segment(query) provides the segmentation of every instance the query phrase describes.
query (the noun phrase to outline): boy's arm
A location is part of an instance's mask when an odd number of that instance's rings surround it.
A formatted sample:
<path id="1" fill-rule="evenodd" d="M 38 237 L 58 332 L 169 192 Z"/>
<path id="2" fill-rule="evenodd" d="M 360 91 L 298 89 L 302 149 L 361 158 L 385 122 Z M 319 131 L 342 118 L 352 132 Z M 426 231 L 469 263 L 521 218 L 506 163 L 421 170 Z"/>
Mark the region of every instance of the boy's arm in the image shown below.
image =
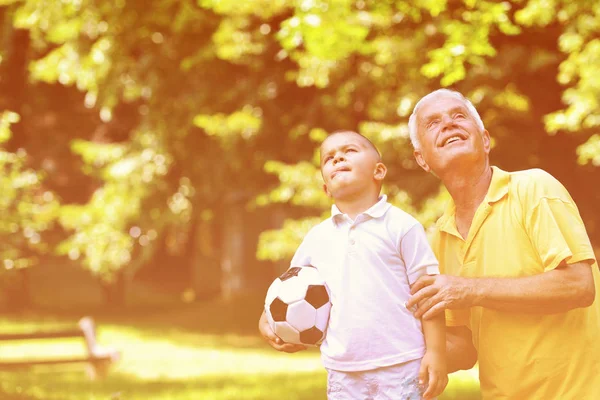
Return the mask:
<path id="1" fill-rule="evenodd" d="M 432 398 L 441 394 L 448 383 L 446 361 L 446 347 L 445 320 L 443 315 L 429 320 L 423 320 L 422 324 L 426 347 L 426 352 L 421 363 L 419 375 L 419 384 L 427 388 L 423 395 L 425 399 Z"/>
<path id="2" fill-rule="evenodd" d="M 285 342 L 274 333 L 269 324 L 264 309 L 260 318 L 258 326 L 261 334 L 270 346 L 279 351 L 290 353 L 294 353 L 306 349 L 306 347 L 302 345 L 289 343 Z"/>
<path id="3" fill-rule="evenodd" d="M 422 321 L 423 330 L 424 334 L 427 351 L 433 351 L 442 355 L 445 356 L 446 350 L 446 333 L 445 320 L 443 315 L 429 320 Z"/>
<path id="4" fill-rule="evenodd" d="M 423 320 L 422 324 L 426 347 L 426 352 L 422 360 L 419 375 L 419 383 L 422 388 L 426 388 L 422 398 L 427 399 L 435 397 L 442 393 L 448 381 L 446 369 L 446 353 L 445 320 L 443 316 L 427 321 Z M 401 256 L 404 261 L 408 280 L 411 286 L 420 275 L 439 274 L 438 261 L 429 244 L 424 229 L 420 223 L 416 223 L 400 237 L 398 248 Z"/>

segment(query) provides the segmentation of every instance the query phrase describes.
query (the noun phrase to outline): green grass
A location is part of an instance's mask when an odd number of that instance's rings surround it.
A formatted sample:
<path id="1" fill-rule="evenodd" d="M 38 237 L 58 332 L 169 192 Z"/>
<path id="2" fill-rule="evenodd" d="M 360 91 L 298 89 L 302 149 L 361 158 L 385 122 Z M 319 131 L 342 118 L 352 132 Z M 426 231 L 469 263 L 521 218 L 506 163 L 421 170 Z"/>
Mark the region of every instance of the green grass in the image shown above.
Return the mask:
<path id="1" fill-rule="evenodd" d="M 99 325 L 99 344 L 118 348 L 123 356 L 105 379 L 93 381 L 88 379 L 83 368 L 41 367 L 21 372 L 0 372 L 0 398 L 20 400 L 95 400 L 104 399 L 117 400 L 167 399 L 171 400 L 198 399 L 206 400 L 245 399 L 267 400 L 274 399 L 325 399 L 326 376 L 316 349 L 294 354 L 285 354 L 274 351 L 258 337 L 256 326 L 261 299 L 252 296 L 229 304 L 217 302 L 156 308 L 140 308 L 123 312 L 99 312 L 93 315 Z M 24 343 L 3 343 L 0 347 L 0 359 L 78 354 L 84 354 L 83 344 L 76 340 L 39 341 Z M 45 327 L 54 327 L 76 321 L 81 314 L 64 312 L 60 314 L 29 313 L 0 318 L 0 328 L 3 332 Z M 460 400 L 480 399 L 476 371 L 463 371 L 450 376 L 450 383 L 440 400 Z"/>

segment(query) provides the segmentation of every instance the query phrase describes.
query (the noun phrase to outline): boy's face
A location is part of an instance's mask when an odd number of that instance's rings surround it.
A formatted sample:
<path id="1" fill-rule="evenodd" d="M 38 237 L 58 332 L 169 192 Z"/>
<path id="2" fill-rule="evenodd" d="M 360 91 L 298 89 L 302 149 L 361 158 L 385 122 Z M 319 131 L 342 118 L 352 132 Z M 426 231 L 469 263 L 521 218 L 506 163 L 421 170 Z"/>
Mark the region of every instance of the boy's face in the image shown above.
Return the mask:
<path id="1" fill-rule="evenodd" d="M 337 200 L 359 193 L 369 194 L 373 189 L 378 191 L 386 172 L 385 166 L 381 163 L 379 155 L 369 142 L 359 135 L 351 132 L 335 134 L 327 138 L 321 145 L 321 172 L 325 184 L 324 188 L 327 194 Z"/>

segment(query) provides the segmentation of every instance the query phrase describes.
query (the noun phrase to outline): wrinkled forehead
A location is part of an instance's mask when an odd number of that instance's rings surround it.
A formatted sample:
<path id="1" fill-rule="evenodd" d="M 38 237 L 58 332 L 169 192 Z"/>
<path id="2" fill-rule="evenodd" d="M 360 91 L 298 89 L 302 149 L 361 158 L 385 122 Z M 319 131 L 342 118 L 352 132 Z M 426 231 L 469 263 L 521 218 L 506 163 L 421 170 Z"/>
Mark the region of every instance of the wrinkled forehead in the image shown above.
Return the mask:
<path id="1" fill-rule="evenodd" d="M 422 122 L 433 116 L 453 110 L 461 110 L 469 114 L 467 104 L 463 100 L 449 94 L 441 93 L 428 99 L 420 105 L 416 115 L 418 121 Z"/>

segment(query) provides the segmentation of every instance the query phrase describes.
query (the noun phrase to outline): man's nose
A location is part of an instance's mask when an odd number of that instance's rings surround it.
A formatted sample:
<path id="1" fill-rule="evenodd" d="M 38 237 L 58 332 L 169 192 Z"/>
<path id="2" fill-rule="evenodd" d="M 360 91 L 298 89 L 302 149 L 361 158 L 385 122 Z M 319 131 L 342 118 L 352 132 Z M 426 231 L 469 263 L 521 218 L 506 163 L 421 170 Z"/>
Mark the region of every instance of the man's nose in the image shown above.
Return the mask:
<path id="1" fill-rule="evenodd" d="M 442 115 L 441 121 L 442 129 L 446 129 L 454 126 L 455 125 L 455 121 L 454 120 L 450 115 L 449 115 L 446 114 Z"/>

